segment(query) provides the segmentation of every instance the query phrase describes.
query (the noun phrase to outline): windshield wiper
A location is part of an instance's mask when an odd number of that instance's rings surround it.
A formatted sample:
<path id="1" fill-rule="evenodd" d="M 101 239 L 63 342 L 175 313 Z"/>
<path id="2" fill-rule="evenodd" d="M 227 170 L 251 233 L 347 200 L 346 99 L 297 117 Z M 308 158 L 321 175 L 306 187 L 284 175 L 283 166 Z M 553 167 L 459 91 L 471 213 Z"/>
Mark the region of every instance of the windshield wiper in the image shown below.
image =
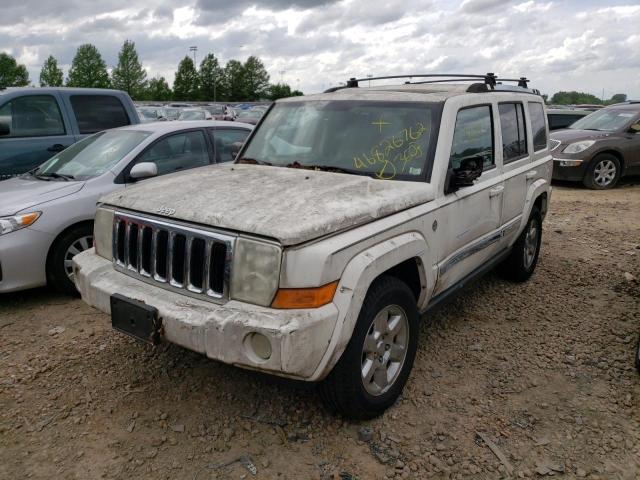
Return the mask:
<path id="1" fill-rule="evenodd" d="M 239 159 L 234 163 L 243 164 L 247 164 L 262 165 L 273 166 L 273 164 L 268 162 L 251 158 L 245 157 L 243 157 Z"/>
<path id="2" fill-rule="evenodd" d="M 354 170 L 349 169 L 337 166 L 327 165 L 303 165 L 296 161 L 292 163 L 285 166 L 287 168 L 296 168 L 312 170 L 325 171 L 329 172 L 350 174 L 370 176 L 368 175 L 372 172 L 366 172 Z"/>
<path id="3" fill-rule="evenodd" d="M 75 180 L 75 177 L 71 175 L 64 174 L 60 174 L 55 172 L 51 172 L 47 173 L 43 173 L 41 174 L 34 173 L 33 175 L 37 178 L 51 178 L 62 179 L 66 181 L 73 180 Z"/>

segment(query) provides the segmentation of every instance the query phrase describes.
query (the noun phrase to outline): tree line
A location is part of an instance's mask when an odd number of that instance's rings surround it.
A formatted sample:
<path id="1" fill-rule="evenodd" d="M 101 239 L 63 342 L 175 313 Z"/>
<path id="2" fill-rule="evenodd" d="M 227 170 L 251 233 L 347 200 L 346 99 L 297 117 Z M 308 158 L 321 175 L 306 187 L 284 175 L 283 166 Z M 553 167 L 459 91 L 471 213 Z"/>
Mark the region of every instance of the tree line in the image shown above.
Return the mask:
<path id="1" fill-rule="evenodd" d="M 622 93 L 615 94 L 609 99 L 601 99 L 594 95 L 588 93 L 575 91 L 561 91 L 554 94 L 548 102 L 549 104 L 564 105 L 594 104 L 597 105 L 609 105 L 623 102 L 627 100 L 627 95 Z"/>
<path id="2" fill-rule="evenodd" d="M 163 75 L 147 79 L 147 73 L 140 61 L 133 41 L 125 40 L 118 56 L 118 64 L 113 68 L 110 75 L 105 61 L 97 48 L 91 44 L 85 44 L 78 47 L 65 81 L 63 71 L 54 57 L 50 55 L 43 64 L 39 78 L 40 87 L 59 87 L 112 88 L 125 91 L 135 100 L 162 101 L 219 101 L 224 102 L 270 100 L 304 94 L 284 83 L 271 84 L 269 75 L 262 61 L 257 56 L 250 56 L 244 63 L 234 59 L 230 60 L 223 67 L 214 54 L 210 53 L 204 56 L 198 69 L 192 58 L 187 55 L 179 62 L 172 89 Z M 26 67 L 17 63 L 13 57 L 5 53 L 0 53 L 0 88 L 15 86 L 29 86 L 30 80 Z"/>

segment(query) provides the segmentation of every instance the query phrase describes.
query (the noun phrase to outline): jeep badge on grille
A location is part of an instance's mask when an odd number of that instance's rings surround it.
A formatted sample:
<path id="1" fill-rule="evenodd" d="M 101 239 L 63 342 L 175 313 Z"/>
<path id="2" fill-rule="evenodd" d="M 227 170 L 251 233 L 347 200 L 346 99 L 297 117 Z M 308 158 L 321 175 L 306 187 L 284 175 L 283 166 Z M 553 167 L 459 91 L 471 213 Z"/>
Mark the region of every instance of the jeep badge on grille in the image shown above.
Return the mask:
<path id="1" fill-rule="evenodd" d="M 156 209 L 156 213 L 163 215 L 165 215 L 170 216 L 175 214 L 175 210 L 174 208 L 170 208 L 163 205 Z"/>

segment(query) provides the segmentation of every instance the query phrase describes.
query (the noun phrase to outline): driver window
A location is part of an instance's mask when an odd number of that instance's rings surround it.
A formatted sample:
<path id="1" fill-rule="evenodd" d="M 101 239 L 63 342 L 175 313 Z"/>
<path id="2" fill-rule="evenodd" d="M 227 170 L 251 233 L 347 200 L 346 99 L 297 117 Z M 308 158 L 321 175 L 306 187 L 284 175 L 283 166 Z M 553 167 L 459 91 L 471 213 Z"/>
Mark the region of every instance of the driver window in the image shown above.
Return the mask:
<path id="1" fill-rule="evenodd" d="M 54 97 L 47 95 L 19 96 L 0 107 L 0 122 L 7 124 L 10 128 L 10 134 L 6 137 L 31 137 L 65 135 L 65 130 L 60 111 L 57 102 Z"/>
<path id="2" fill-rule="evenodd" d="M 491 169 L 495 164 L 493 144 L 493 134 L 492 111 L 490 106 L 483 105 L 460 110 L 457 115 L 450 158 L 450 166 L 454 169 L 458 168 L 462 160 L 466 158 L 480 156 L 483 160 L 483 170 Z"/>
<path id="3" fill-rule="evenodd" d="M 210 163 L 205 137 L 202 131 L 192 131 L 177 134 L 167 137 L 157 142 L 138 159 L 136 163 L 147 162 L 154 162 L 157 166 L 158 172 L 158 176 L 178 171 L 206 165 Z"/>

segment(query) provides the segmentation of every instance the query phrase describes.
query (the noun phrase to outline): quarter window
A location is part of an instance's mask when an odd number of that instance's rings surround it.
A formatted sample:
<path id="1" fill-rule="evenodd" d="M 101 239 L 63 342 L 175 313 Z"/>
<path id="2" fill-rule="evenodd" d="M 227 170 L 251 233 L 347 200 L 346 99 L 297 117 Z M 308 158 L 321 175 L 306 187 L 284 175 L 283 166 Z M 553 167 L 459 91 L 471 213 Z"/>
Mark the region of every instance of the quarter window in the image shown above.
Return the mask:
<path id="1" fill-rule="evenodd" d="M 541 150 L 547 148 L 547 138 L 545 117 L 543 107 L 541 103 L 533 102 L 528 102 L 533 136 L 534 151 Z"/>
<path id="2" fill-rule="evenodd" d="M 176 134 L 158 141 L 148 150 L 139 157 L 136 163 L 147 162 L 152 162 L 156 164 L 159 176 L 181 170 L 184 170 L 209 164 L 209 157 L 205 138 L 202 131 L 192 131 Z"/>
<path id="3" fill-rule="evenodd" d="M 70 100 L 78 125 L 80 134 L 86 134 L 95 133 L 104 130 L 128 125 L 131 123 L 124 107 L 118 98 L 108 95 L 73 95 Z"/>
<path id="4" fill-rule="evenodd" d="M 459 167 L 462 160 L 466 158 L 480 156 L 483 160 L 483 165 L 485 170 L 495 165 L 493 142 L 493 133 L 492 112 L 490 106 L 478 106 L 460 110 L 457 115 L 450 159 L 450 164 L 454 169 Z"/>
<path id="5" fill-rule="evenodd" d="M 499 111 L 502 136 L 503 158 L 505 164 L 517 160 L 526 156 L 527 152 L 527 145 L 525 129 L 523 105 L 519 103 L 504 103 L 499 105 Z"/>
<path id="6" fill-rule="evenodd" d="M 232 152 L 232 147 L 234 143 L 239 142 L 243 144 L 250 131 L 239 129 L 217 129 L 215 130 L 210 130 L 211 136 L 214 146 L 216 161 L 218 163 L 233 161 L 235 157 Z"/>
<path id="7" fill-rule="evenodd" d="M 9 126 L 10 133 L 2 138 L 13 137 L 32 137 L 65 135 L 65 129 L 58 103 L 54 97 L 49 95 L 35 95 L 19 97 L 14 99 L 0 107 L 0 122 Z"/>

